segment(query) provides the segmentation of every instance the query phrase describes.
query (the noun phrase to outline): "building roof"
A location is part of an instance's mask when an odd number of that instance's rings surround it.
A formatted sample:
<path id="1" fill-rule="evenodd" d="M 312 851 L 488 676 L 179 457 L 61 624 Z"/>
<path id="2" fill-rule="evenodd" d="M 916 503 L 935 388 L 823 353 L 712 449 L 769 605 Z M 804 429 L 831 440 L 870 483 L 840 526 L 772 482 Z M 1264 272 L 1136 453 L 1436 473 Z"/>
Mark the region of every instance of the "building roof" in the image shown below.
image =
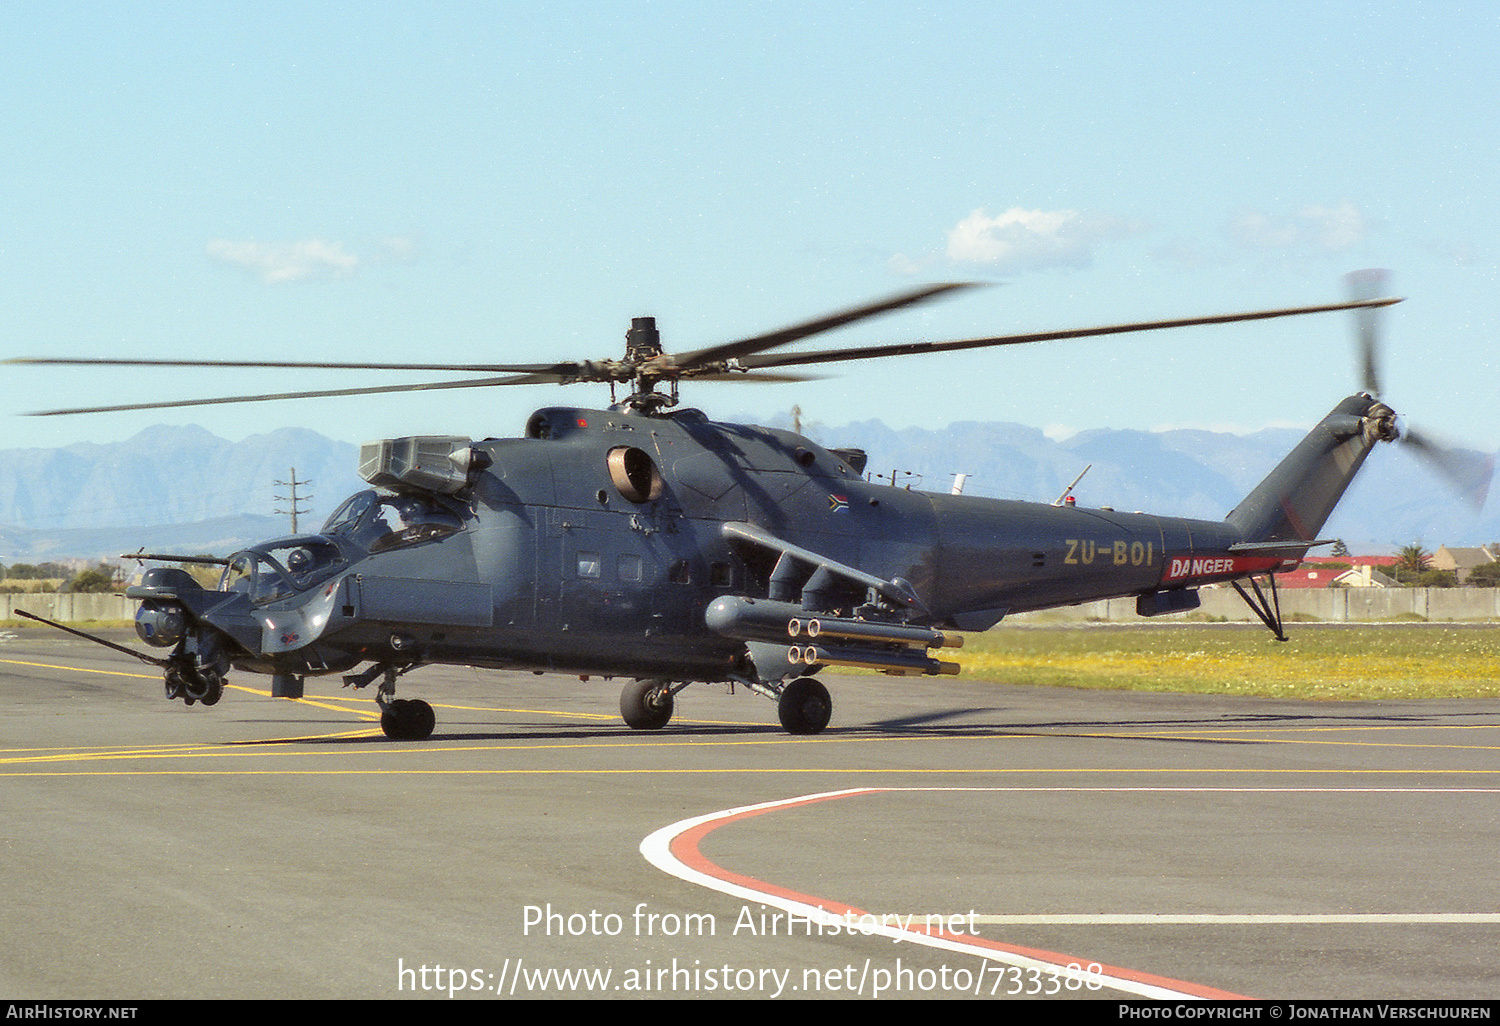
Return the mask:
<path id="1" fill-rule="evenodd" d="M 1470 547 L 1454 547 L 1440 546 L 1432 558 L 1432 568 L 1446 570 L 1470 570 L 1477 566 L 1494 561 L 1500 557 L 1500 552 L 1490 546 Z"/>
<path id="2" fill-rule="evenodd" d="M 1304 561 L 1296 571 L 1275 575 L 1278 588 L 1323 588 L 1341 586 L 1393 586 L 1397 583 L 1379 569 L 1392 567 L 1399 561 L 1397 556 L 1349 556 L 1345 557 L 1312 558 Z"/>

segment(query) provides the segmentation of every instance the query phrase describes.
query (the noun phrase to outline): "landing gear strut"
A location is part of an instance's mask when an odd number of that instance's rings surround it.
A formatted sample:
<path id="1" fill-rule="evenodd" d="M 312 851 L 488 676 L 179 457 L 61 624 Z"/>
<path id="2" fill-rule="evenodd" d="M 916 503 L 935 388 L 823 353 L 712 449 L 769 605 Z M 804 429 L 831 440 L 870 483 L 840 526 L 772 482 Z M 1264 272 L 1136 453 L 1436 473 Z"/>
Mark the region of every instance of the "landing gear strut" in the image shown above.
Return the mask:
<path id="1" fill-rule="evenodd" d="M 1271 632 L 1277 641 L 1286 642 L 1288 639 L 1284 631 L 1274 574 L 1268 574 L 1270 593 L 1269 600 L 1255 578 L 1251 577 L 1248 581 L 1256 594 L 1253 600 L 1237 580 L 1230 582 L 1240 596 Z"/>
<path id="2" fill-rule="evenodd" d="M 435 728 L 435 714 L 430 704 L 420 699 L 410 700 L 395 698 L 395 680 L 409 668 L 379 663 L 358 674 L 344 676 L 345 687 L 364 688 L 378 676 L 384 676 L 376 694 L 376 701 L 381 710 L 381 728 L 386 737 L 393 740 L 427 740 Z"/>

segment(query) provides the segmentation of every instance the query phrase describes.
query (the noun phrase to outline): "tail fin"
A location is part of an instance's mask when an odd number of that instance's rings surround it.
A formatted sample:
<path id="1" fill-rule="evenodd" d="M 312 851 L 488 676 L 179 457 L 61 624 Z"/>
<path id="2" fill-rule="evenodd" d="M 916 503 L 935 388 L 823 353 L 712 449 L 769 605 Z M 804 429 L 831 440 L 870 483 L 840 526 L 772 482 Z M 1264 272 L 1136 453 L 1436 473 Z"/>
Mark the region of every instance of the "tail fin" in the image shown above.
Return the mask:
<path id="1" fill-rule="evenodd" d="M 1375 443 L 1398 438 L 1393 410 L 1362 392 L 1344 400 L 1227 516 L 1227 522 L 1240 530 L 1243 542 L 1313 542 Z"/>

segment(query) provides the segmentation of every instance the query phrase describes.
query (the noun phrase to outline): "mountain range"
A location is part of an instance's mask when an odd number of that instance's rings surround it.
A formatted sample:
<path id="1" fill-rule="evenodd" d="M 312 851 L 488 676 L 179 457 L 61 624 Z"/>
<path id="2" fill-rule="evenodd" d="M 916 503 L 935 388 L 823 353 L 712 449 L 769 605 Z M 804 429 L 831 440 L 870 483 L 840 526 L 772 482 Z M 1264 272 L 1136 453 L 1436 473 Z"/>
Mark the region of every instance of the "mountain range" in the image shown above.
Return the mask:
<path id="1" fill-rule="evenodd" d="M 287 482 L 297 479 L 300 531 L 313 531 L 344 498 L 365 486 L 356 473 L 357 447 L 306 429 L 285 429 L 231 443 L 199 427 L 153 427 L 122 443 L 0 450 L 0 562 L 108 558 L 145 546 L 148 550 L 224 554 L 259 540 L 291 533 Z M 963 422 L 939 430 L 890 428 L 877 419 L 836 427 L 802 425 L 803 433 L 826 446 L 863 448 L 869 455 L 868 472 L 903 486 L 948 492 L 957 474 L 966 474 L 965 493 L 1050 502 L 1086 467 L 1090 468 L 1073 493 L 1080 504 L 1220 520 L 1303 435 L 1296 429 L 1273 428 L 1246 435 L 1186 429 L 1159 431 L 1095 429 L 1057 441 L 1036 428 L 1004 422 Z M 1475 513 L 1399 446 L 1381 446 L 1321 534 L 1341 538 L 1356 552 L 1384 552 L 1414 541 L 1429 547 L 1484 544 L 1500 538 L 1500 509 Z"/>
<path id="2" fill-rule="evenodd" d="M 55 560 L 68 557 L 109 558 L 140 547 L 188 554 L 209 552 L 222 555 L 259 540 L 291 533 L 290 516 L 275 513 L 290 508 L 290 482 L 296 474 L 300 531 L 313 531 L 346 496 L 365 486 L 356 473 L 357 447 L 305 429 L 284 429 L 231 443 L 198 426 L 148 428 L 124 442 L 108 444 L 81 443 L 60 448 L 0 449 L 0 562 Z"/>

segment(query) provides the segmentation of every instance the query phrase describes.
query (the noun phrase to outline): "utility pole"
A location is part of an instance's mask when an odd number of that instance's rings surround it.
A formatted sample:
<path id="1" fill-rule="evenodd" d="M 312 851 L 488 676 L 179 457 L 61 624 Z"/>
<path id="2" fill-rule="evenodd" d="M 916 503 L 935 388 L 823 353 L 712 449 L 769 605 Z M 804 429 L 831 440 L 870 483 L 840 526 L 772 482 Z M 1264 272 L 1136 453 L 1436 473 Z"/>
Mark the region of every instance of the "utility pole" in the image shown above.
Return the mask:
<path id="1" fill-rule="evenodd" d="M 298 516 L 309 511 L 304 507 L 299 509 L 299 502 L 311 498 L 306 495 L 299 497 L 297 489 L 299 485 L 306 486 L 312 482 L 304 480 L 300 481 L 296 478 L 295 467 L 291 467 L 290 472 L 290 480 L 285 482 L 281 481 L 275 481 L 276 487 L 289 487 L 289 496 L 275 496 L 275 502 L 288 502 L 289 510 L 276 509 L 275 513 L 289 513 L 291 518 L 291 534 L 298 535 Z"/>
<path id="2" fill-rule="evenodd" d="M 903 478 L 907 479 L 905 487 L 909 491 L 915 483 L 919 483 L 922 475 L 915 472 L 896 469 L 889 475 L 874 474 L 870 479 L 874 481 L 884 481 L 895 487 L 901 487 L 901 482 Z"/>

